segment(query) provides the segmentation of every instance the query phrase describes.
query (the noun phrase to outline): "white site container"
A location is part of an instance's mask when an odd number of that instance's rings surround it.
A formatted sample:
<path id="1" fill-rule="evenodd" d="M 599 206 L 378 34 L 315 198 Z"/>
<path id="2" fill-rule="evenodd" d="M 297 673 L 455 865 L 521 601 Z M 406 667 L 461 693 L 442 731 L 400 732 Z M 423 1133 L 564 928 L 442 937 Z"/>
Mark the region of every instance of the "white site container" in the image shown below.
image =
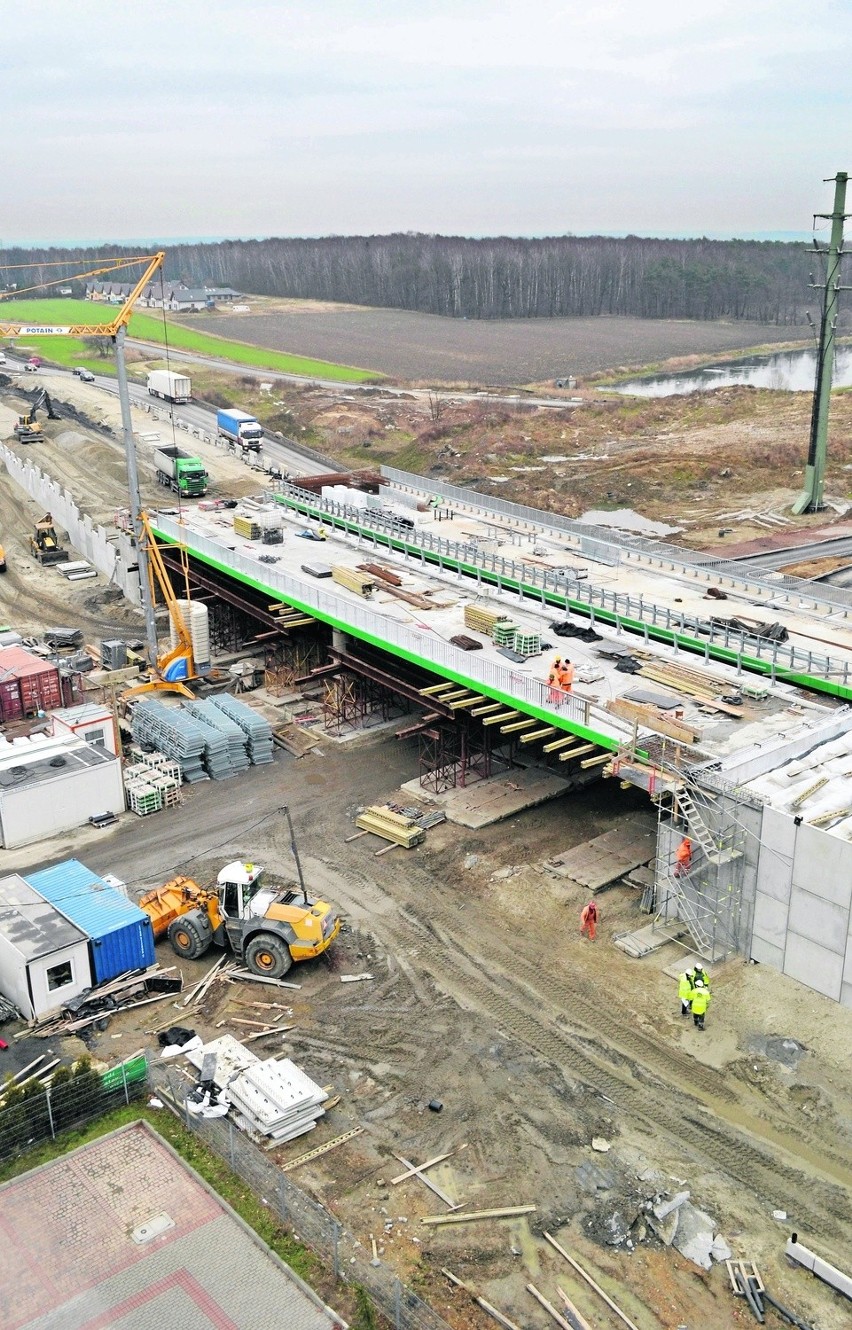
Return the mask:
<path id="1" fill-rule="evenodd" d="M 92 984 L 88 937 L 16 873 L 0 879 L 0 993 L 14 1003 L 26 1020 L 35 1019 L 59 1007 L 70 998 L 78 996 Z"/>

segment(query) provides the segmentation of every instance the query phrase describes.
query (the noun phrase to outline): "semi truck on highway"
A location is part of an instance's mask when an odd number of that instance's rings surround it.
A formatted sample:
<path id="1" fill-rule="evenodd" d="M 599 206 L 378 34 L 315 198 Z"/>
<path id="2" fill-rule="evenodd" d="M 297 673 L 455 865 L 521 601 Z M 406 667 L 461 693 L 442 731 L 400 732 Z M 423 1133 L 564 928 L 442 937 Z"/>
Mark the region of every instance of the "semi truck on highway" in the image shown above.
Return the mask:
<path id="1" fill-rule="evenodd" d="M 207 491 L 209 477 L 201 459 L 175 446 L 157 447 L 154 452 L 154 461 L 158 482 L 182 496 L 195 497 L 204 495 Z"/>
<path id="2" fill-rule="evenodd" d="M 189 402 L 191 395 L 191 381 L 188 376 L 165 370 L 157 370 L 148 372 L 147 387 L 149 394 L 177 404 Z"/>
<path id="3" fill-rule="evenodd" d="M 219 438 L 234 446 L 238 450 L 244 453 L 248 451 L 258 452 L 262 447 L 264 435 L 263 428 L 255 417 L 243 411 L 232 409 L 219 409 L 217 413 L 217 427 Z"/>

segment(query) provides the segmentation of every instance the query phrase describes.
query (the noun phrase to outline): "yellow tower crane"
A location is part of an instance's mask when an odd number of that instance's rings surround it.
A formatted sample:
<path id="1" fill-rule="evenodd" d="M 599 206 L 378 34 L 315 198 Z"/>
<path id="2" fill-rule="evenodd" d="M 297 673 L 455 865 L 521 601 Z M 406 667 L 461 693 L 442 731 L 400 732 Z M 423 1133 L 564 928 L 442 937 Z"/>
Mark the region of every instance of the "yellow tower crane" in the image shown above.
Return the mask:
<path id="1" fill-rule="evenodd" d="M 164 250 L 151 255 L 112 259 L 78 276 L 84 278 L 102 275 L 136 264 L 145 264 L 141 275 L 113 320 L 106 322 L 59 325 L 36 325 L 20 321 L 0 322 L 0 337 L 36 336 L 109 336 L 114 340 L 132 525 L 138 558 L 141 596 L 146 628 L 146 641 L 150 668 L 157 677 L 150 684 L 131 691 L 135 692 L 153 688 L 166 688 L 193 696 L 178 679 L 167 677 L 178 661 L 186 662 L 180 673 L 187 679 L 196 675 L 190 631 L 178 604 L 147 515 L 142 510 L 128 387 L 125 352 L 126 332 L 134 304 L 145 287 L 162 267 L 165 257 Z M 154 611 L 154 585 L 159 586 L 177 637 L 177 646 L 161 656 Z M 31 288 L 0 293 L 0 299 L 19 298 L 31 291 L 66 283 L 67 275 Z"/>

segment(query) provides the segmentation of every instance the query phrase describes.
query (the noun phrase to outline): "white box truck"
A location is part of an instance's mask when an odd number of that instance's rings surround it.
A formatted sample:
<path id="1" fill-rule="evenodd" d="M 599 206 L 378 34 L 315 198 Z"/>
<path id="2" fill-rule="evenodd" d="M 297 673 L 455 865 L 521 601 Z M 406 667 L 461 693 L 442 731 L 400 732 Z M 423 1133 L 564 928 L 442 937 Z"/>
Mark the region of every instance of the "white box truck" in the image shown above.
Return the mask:
<path id="1" fill-rule="evenodd" d="M 189 377 L 171 371 L 158 370 L 149 372 L 147 380 L 147 388 L 149 394 L 177 404 L 189 402 L 191 395 L 191 382 Z"/>

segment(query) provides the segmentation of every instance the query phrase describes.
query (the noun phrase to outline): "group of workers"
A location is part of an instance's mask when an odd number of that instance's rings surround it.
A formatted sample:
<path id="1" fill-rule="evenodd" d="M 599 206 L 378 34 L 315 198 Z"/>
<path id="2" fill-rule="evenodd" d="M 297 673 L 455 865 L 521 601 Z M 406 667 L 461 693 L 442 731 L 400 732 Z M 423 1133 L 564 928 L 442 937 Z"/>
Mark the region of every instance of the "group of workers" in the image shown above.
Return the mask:
<path id="1" fill-rule="evenodd" d="M 705 1030 L 705 1018 L 712 996 L 708 972 L 697 962 L 692 970 L 685 971 L 679 976 L 678 993 L 681 1004 L 681 1015 L 686 1016 L 692 1013 L 694 1024 L 700 1030 Z"/>
<path id="2" fill-rule="evenodd" d="M 548 684 L 551 691 L 550 698 L 551 702 L 560 702 L 562 694 L 571 692 L 573 685 L 575 673 L 575 668 L 569 659 L 557 657 L 554 661 L 548 676 Z"/>

